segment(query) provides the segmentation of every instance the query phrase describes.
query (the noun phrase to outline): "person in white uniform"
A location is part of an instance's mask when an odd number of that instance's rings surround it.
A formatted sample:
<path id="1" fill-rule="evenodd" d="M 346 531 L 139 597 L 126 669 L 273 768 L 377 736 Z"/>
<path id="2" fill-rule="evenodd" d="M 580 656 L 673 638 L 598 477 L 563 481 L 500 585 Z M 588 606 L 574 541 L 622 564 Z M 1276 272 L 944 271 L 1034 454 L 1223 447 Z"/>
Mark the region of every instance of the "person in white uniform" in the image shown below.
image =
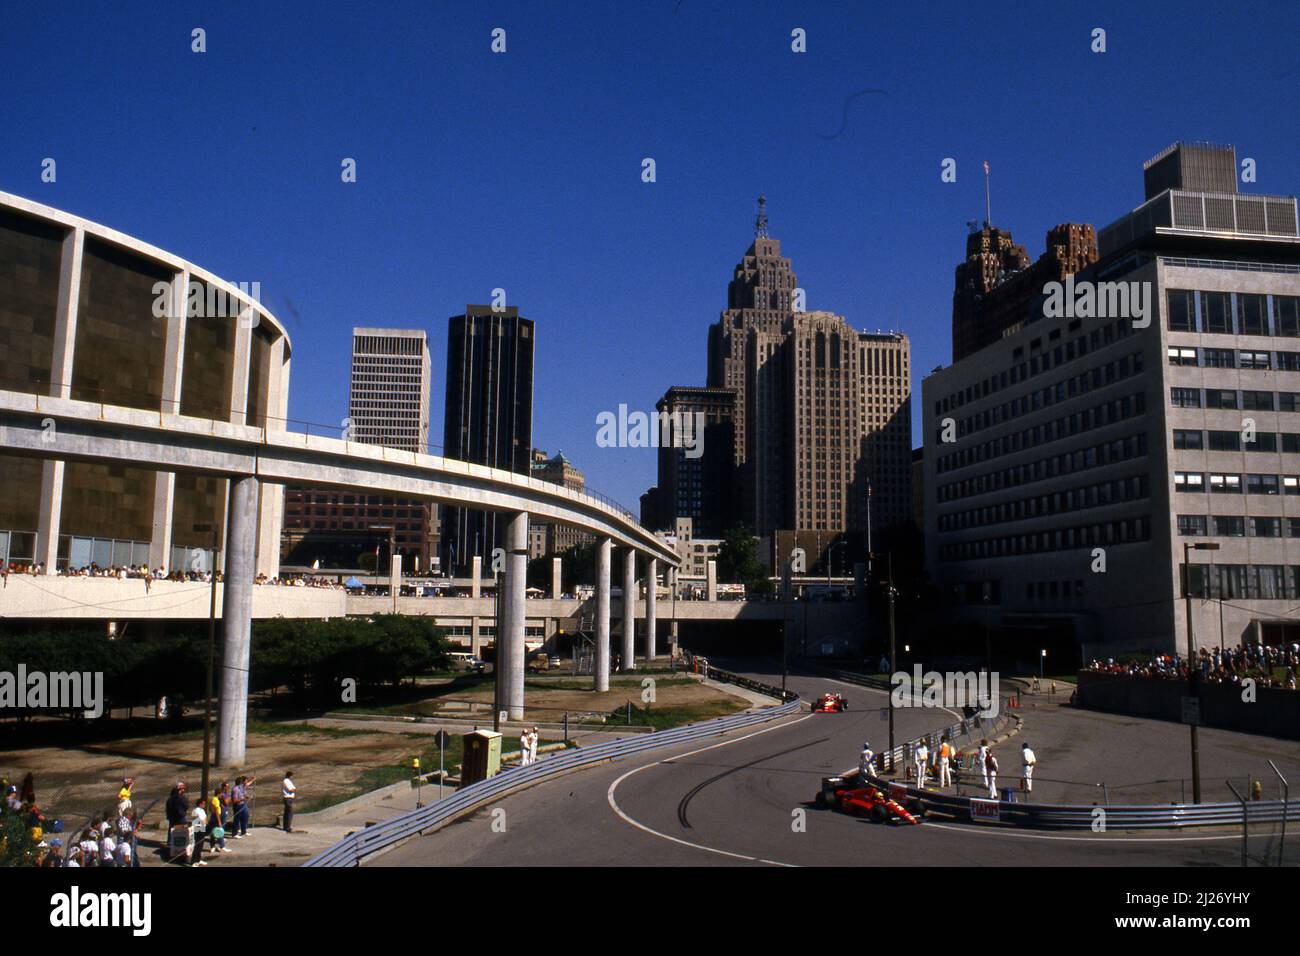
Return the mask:
<path id="1" fill-rule="evenodd" d="M 918 788 L 923 788 L 925 783 L 925 774 L 929 759 L 929 750 L 926 741 L 922 740 L 918 742 L 914 755 L 915 769 Z"/>
<path id="2" fill-rule="evenodd" d="M 1034 753 L 1027 742 L 1022 747 L 1022 785 L 1025 792 L 1032 792 L 1032 774 L 1037 761 Z"/>
<path id="3" fill-rule="evenodd" d="M 989 786 L 988 771 L 986 764 L 986 759 L 989 753 L 989 743 L 987 739 L 981 739 L 977 758 L 977 762 L 982 775 L 983 784 L 986 789 Z"/>
<path id="4" fill-rule="evenodd" d="M 874 769 L 875 755 L 868 741 L 864 742 L 860 758 L 860 771 L 863 775 L 874 774 Z"/>
<path id="5" fill-rule="evenodd" d="M 997 779 L 998 763 L 996 758 L 990 748 L 984 748 L 986 752 L 985 755 L 985 764 L 986 778 L 988 785 L 990 799 L 997 799 Z"/>

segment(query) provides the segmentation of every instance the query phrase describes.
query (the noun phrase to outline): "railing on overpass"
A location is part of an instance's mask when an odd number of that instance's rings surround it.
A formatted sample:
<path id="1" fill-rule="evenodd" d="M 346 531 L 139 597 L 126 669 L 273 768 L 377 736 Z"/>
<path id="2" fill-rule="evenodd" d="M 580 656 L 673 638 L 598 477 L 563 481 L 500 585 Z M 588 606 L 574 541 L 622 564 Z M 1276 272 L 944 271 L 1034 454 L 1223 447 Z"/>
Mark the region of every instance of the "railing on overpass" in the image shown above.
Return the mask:
<path id="1" fill-rule="evenodd" d="M 489 801 L 521 788 L 531 786 L 572 771 L 662 748 L 722 734 L 797 712 L 800 705 L 798 698 L 787 695 L 787 701 L 775 706 L 585 748 L 569 750 L 525 767 L 516 767 L 465 787 L 453 795 L 424 807 L 355 832 L 302 865 L 308 867 L 356 867 L 365 858 L 450 821 Z M 780 689 L 750 681 L 750 685 L 778 699 L 783 695 Z M 714 679 L 737 678 L 715 668 L 711 675 Z"/>

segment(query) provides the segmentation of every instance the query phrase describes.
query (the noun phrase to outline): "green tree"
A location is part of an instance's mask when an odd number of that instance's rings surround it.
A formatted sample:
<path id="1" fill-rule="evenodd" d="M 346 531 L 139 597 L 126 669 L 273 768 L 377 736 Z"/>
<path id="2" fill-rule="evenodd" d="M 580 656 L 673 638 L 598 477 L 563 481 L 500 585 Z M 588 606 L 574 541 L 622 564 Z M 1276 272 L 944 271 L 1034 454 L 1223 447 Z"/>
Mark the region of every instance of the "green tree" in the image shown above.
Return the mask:
<path id="1" fill-rule="evenodd" d="M 742 523 L 728 530 L 719 548 L 717 566 L 719 580 L 730 583 L 744 583 L 748 595 L 762 595 L 770 592 L 771 586 L 767 571 L 758 558 L 758 540 L 749 527 Z"/>

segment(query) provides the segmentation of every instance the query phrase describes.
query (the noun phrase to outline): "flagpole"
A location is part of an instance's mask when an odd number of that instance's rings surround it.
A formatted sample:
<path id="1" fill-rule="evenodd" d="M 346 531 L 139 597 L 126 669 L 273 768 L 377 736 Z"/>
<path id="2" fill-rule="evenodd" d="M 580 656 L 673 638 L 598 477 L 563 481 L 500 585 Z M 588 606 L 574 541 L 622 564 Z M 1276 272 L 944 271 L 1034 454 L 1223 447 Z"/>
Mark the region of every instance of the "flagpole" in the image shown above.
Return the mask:
<path id="1" fill-rule="evenodd" d="M 983 161 L 983 168 L 985 176 L 986 196 L 986 218 L 985 223 L 986 227 L 991 226 L 991 204 L 989 182 L 990 167 L 988 161 Z"/>

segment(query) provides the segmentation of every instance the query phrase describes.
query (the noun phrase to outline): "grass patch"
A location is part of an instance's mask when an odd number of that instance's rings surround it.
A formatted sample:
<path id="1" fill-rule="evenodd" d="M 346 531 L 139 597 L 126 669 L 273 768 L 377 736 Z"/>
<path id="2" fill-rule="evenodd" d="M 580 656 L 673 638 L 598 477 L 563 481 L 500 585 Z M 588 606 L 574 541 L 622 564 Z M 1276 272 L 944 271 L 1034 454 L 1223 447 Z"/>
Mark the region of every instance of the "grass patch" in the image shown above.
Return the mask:
<path id="1" fill-rule="evenodd" d="M 742 701 L 731 699 L 724 699 L 708 703 L 671 707 L 658 707 L 651 705 L 645 708 L 632 707 L 632 724 L 652 727 L 656 731 L 670 729 L 692 723 L 731 715 L 745 710 L 748 705 Z M 611 720 L 610 729 L 617 729 L 618 723 Z"/>
<path id="2" fill-rule="evenodd" d="M 321 737 L 330 737 L 339 738 L 360 735 L 375 732 L 371 730 L 311 726 L 303 723 L 275 722 L 256 720 L 250 720 L 247 725 L 247 735 L 280 736 L 307 735 Z M 171 735 L 178 739 L 201 739 L 203 735 L 202 727 L 191 730 L 184 731 Z"/>

